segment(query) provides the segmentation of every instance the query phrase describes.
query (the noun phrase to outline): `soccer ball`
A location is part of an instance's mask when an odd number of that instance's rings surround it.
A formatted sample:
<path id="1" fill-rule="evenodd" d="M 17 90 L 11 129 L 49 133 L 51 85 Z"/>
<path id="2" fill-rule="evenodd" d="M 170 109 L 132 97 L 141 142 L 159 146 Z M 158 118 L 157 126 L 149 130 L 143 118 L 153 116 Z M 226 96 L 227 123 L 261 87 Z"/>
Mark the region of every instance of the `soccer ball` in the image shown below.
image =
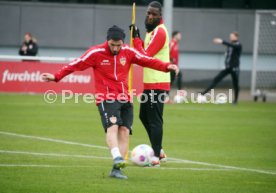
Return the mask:
<path id="1" fill-rule="evenodd" d="M 173 99 L 174 103 L 183 103 L 184 101 L 184 97 L 180 95 L 175 95 Z"/>
<path id="2" fill-rule="evenodd" d="M 225 96 L 220 96 L 216 98 L 215 104 L 223 104 L 227 103 L 227 97 Z"/>
<path id="3" fill-rule="evenodd" d="M 153 150 L 150 146 L 145 144 L 142 144 L 137 146 L 132 150 L 131 155 L 131 161 L 136 165 L 141 166 L 145 166 L 151 163 L 151 160 L 154 155 L 154 151 Z"/>
<path id="4" fill-rule="evenodd" d="M 197 102 L 200 103 L 206 103 L 207 101 L 207 99 L 205 95 L 203 95 L 199 94 L 197 97 Z"/>

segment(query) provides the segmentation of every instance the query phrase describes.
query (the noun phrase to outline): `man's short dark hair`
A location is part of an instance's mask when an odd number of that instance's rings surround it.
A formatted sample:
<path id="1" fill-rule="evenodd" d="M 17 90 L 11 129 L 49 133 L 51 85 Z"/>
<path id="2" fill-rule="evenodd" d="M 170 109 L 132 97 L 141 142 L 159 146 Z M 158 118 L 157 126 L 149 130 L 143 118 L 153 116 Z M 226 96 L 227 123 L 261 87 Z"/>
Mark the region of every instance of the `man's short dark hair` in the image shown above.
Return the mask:
<path id="1" fill-rule="evenodd" d="M 108 29 L 107 34 L 107 40 L 110 40 L 111 39 L 116 41 L 120 40 L 124 41 L 125 37 L 125 35 L 124 30 L 115 25 L 114 25 Z"/>
<path id="2" fill-rule="evenodd" d="M 156 1 L 152 1 L 151 4 L 150 2 L 148 6 L 151 7 L 158 8 L 161 14 L 162 12 L 162 6 L 160 2 Z"/>
<path id="3" fill-rule="evenodd" d="M 173 31 L 172 36 L 173 37 L 179 33 L 181 32 L 179 31 Z"/>

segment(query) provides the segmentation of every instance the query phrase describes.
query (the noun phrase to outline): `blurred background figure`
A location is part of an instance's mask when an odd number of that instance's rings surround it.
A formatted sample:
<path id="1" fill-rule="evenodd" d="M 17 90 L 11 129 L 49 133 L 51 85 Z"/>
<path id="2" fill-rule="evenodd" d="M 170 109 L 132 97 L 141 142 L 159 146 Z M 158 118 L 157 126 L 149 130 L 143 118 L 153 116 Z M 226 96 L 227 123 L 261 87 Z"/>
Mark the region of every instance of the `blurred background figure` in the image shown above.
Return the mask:
<path id="1" fill-rule="evenodd" d="M 19 50 L 19 55 L 26 56 L 36 56 L 38 52 L 38 47 L 36 38 L 33 37 L 31 33 L 27 32 L 24 36 L 24 40 Z"/>
<path id="2" fill-rule="evenodd" d="M 222 44 L 226 46 L 227 48 L 225 55 L 225 69 L 219 72 L 219 74 L 215 77 L 211 83 L 201 94 L 204 95 L 212 89 L 224 78 L 228 75 L 230 74 L 232 78 L 232 80 L 234 91 L 234 99 L 233 104 L 235 104 L 238 102 L 239 90 L 239 75 L 240 69 L 239 71 L 240 61 L 240 57 L 242 50 L 242 46 L 240 42 L 239 41 L 239 34 L 236 32 L 232 32 L 229 36 L 229 42 L 220 38 L 214 38 L 213 40 L 214 44 Z"/>
<path id="3" fill-rule="evenodd" d="M 172 39 L 170 43 L 170 62 L 173 64 L 177 64 L 175 65 L 179 66 L 179 44 L 181 40 L 182 36 L 180 32 L 178 31 L 174 31 L 172 34 Z M 179 90 L 181 90 L 182 86 L 182 74 L 180 70 L 177 76 L 175 73 L 176 72 L 171 72 L 171 89 L 176 78 L 177 88 Z"/>

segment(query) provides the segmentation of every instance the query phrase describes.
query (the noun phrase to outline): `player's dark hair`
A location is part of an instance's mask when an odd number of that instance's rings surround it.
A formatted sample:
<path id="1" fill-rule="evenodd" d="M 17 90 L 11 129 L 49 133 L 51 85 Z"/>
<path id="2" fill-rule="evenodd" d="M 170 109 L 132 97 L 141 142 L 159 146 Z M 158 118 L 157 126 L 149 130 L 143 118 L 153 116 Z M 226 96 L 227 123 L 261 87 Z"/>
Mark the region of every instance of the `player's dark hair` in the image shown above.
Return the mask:
<path id="1" fill-rule="evenodd" d="M 124 42 L 125 36 L 124 30 L 115 25 L 114 25 L 108 29 L 107 34 L 107 40 L 111 40 L 110 39 L 117 41 L 118 40 L 123 40 Z"/>
<path id="2" fill-rule="evenodd" d="M 172 36 L 173 37 L 179 33 L 181 32 L 177 31 L 173 31 Z"/>
<path id="3" fill-rule="evenodd" d="M 152 1 L 151 4 L 150 2 L 148 6 L 151 7 L 158 8 L 161 14 L 162 12 L 162 7 L 161 3 L 160 3 L 157 1 Z"/>

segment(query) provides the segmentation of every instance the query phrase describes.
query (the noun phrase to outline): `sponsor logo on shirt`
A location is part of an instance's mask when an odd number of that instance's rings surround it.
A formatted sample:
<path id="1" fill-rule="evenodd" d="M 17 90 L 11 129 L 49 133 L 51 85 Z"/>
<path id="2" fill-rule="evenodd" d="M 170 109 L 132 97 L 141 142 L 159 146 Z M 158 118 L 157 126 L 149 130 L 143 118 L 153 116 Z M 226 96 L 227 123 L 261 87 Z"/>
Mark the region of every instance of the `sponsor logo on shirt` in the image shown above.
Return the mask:
<path id="1" fill-rule="evenodd" d="M 101 65 L 110 65 L 110 61 L 106 59 L 104 60 L 102 60 Z"/>

